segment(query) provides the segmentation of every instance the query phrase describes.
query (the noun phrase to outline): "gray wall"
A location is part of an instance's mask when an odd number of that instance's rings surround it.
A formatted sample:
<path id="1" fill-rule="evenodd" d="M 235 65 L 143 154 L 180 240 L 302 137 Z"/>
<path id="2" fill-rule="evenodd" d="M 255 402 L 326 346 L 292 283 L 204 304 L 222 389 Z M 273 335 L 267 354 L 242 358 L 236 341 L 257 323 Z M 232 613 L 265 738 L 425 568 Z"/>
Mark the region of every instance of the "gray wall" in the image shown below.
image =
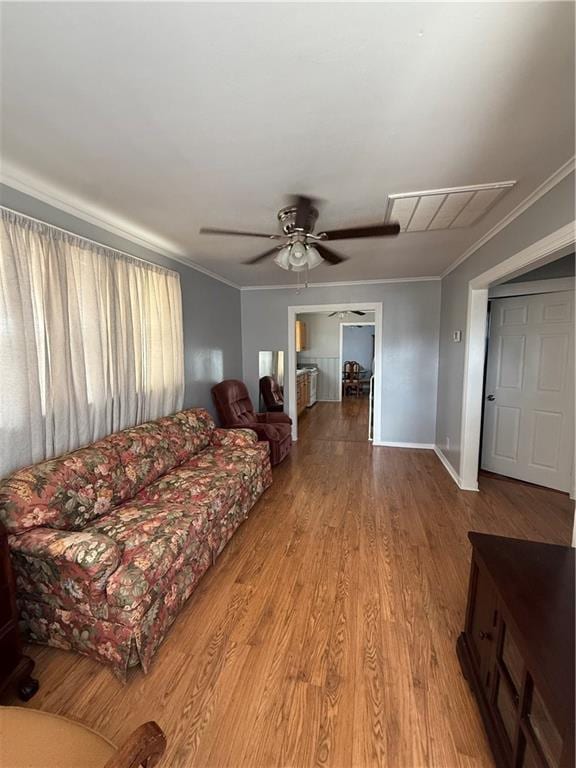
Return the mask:
<path id="1" fill-rule="evenodd" d="M 510 284 L 536 281 L 560 278 L 571 277 L 575 276 L 575 254 L 572 253 L 542 266 L 524 273 L 506 282 L 505 284 Z"/>
<path id="2" fill-rule="evenodd" d="M 480 274 L 573 220 L 575 203 L 574 190 L 574 174 L 570 174 L 551 190 L 442 280 L 439 374 L 436 441 L 455 471 L 459 474 L 460 456 L 462 398 L 463 388 L 465 343 L 453 343 L 451 338 L 453 330 L 462 330 L 462 337 L 465 338 L 469 281 Z"/>
<path id="3" fill-rule="evenodd" d="M 239 378 L 242 374 L 242 344 L 240 291 L 180 263 L 142 247 L 4 185 L 0 185 L 0 203 L 15 210 L 63 228 L 108 246 L 172 269 L 180 274 L 182 291 L 186 385 L 184 407 L 202 406 L 214 413 L 210 392 L 211 386 L 223 378 Z"/>
<path id="4" fill-rule="evenodd" d="M 342 344 L 343 350 L 343 361 L 349 360 L 358 362 L 365 371 L 372 371 L 373 355 L 372 357 L 373 346 L 373 342 L 372 338 L 376 329 L 372 326 L 345 326 L 343 329 L 343 340 Z"/>
<path id="5" fill-rule="evenodd" d="M 374 312 L 368 312 L 362 316 L 357 316 L 353 314 L 346 314 L 343 320 L 338 317 L 330 317 L 325 313 L 304 313 L 299 319 L 306 323 L 306 350 L 302 353 L 298 353 L 298 359 L 307 357 L 330 356 L 339 358 L 340 350 L 340 325 L 354 322 L 355 318 L 360 322 L 374 322 Z"/>
<path id="6" fill-rule="evenodd" d="M 242 313 L 244 378 L 256 403 L 258 385 L 258 350 L 284 350 L 287 363 L 288 343 L 288 306 L 381 301 L 383 305 L 383 345 L 382 420 L 382 441 L 395 442 L 434 443 L 435 434 L 435 420 L 437 385 L 438 339 L 440 304 L 440 281 L 409 282 L 340 286 L 302 289 L 299 293 L 294 289 L 242 291 Z M 284 381 L 287 389 L 290 382 Z"/>

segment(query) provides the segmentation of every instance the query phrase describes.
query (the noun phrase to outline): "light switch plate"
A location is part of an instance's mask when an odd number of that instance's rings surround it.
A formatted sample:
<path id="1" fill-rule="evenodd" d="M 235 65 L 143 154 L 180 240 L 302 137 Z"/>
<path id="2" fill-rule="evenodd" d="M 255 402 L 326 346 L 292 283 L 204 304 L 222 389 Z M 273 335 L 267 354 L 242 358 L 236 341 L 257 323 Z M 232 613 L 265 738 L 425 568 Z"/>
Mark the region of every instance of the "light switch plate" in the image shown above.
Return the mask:
<path id="1" fill-rule="evenodd" d="M 457 331 L 453 331 L 452 340 L 453 342 L 457 343 L 461 342 L 462 336 L 462 331 L 460 330 L 455 330 Z"/>

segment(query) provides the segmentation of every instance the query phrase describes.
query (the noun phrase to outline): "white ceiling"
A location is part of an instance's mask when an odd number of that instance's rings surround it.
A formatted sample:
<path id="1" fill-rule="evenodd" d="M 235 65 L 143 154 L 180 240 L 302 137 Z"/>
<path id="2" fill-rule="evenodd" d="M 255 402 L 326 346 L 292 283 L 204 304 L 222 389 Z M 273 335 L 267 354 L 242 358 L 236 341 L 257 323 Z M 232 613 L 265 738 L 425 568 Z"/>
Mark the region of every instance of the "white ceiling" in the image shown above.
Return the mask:
<path id="1" fill-rule="evenodd" d="M 287 193 L 309 193 L 323 200 L 319 229 L 379 222 L 384 218 L 388 194 L 516 179 L 519 183 L 477 225 L 467 229 L 405 233 L 391 240 L 341 241 L 336 249 L 354 258 L 337 267 L 319 266 L 312 279 L 323 282 L 437 275 L 574 154 L 574 7 L 571 2 L 525 3 L 370 4 L 4 3 L 2 9 L 2 147 L 4 171 L 121 225 L 140 230 L 195 262 L 241 285 L 284 283 L 291 278 L 270 261 L 252 268 L 239 262 L 268 248 L 266 240 L 199 236 L 200 225 L 276 231 L 275 215 Z"/>

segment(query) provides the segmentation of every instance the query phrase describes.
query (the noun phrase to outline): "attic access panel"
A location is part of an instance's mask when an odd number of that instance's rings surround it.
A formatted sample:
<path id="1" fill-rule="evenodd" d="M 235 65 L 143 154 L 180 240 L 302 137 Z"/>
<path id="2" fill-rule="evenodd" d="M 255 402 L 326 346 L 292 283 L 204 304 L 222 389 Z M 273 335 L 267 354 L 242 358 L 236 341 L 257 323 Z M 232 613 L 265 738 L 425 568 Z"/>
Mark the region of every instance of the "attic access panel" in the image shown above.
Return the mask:
<path id="1" fill-rule="evenodd" d="M 409 193 L 394 194 L 389 196 L 386 214 L 386 221 L 398 221 L 402 232 L 416 232 L 469 227 L 476 223 L 515 185 L 517 181 L 507 181 L 464 187 L 458 187 Z"/>

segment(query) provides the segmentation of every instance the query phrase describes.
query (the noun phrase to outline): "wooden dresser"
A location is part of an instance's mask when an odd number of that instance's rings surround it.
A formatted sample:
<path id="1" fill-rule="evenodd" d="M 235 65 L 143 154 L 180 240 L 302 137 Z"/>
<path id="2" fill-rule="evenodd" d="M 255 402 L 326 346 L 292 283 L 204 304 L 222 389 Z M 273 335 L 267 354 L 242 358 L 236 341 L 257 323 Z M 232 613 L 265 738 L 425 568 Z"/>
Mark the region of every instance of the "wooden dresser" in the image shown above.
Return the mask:
<path id="1" fill-rule="evenodd" d="M 470 532 L 469 536 L 473 549 L 465 628 L 457 643 L 458 655 L 462 669 L 475 695 L 493 753 L 497 768 L 574 768 L 574 549 Z"/>
<path id="2" fill-rule="evenodd" d="M 15 587 L 8 546 L 6 532 L 4 527 L 0 522 L 0 696 L 11 684 L 16 684 L 20 698 L 26 701 L 31 698 L 38 689 L 38 682 L 30 676 L 35 664 L 30 658 L 22 654 L 22 643 L 18 627 L 18 619 L 15 595 Z"/>

